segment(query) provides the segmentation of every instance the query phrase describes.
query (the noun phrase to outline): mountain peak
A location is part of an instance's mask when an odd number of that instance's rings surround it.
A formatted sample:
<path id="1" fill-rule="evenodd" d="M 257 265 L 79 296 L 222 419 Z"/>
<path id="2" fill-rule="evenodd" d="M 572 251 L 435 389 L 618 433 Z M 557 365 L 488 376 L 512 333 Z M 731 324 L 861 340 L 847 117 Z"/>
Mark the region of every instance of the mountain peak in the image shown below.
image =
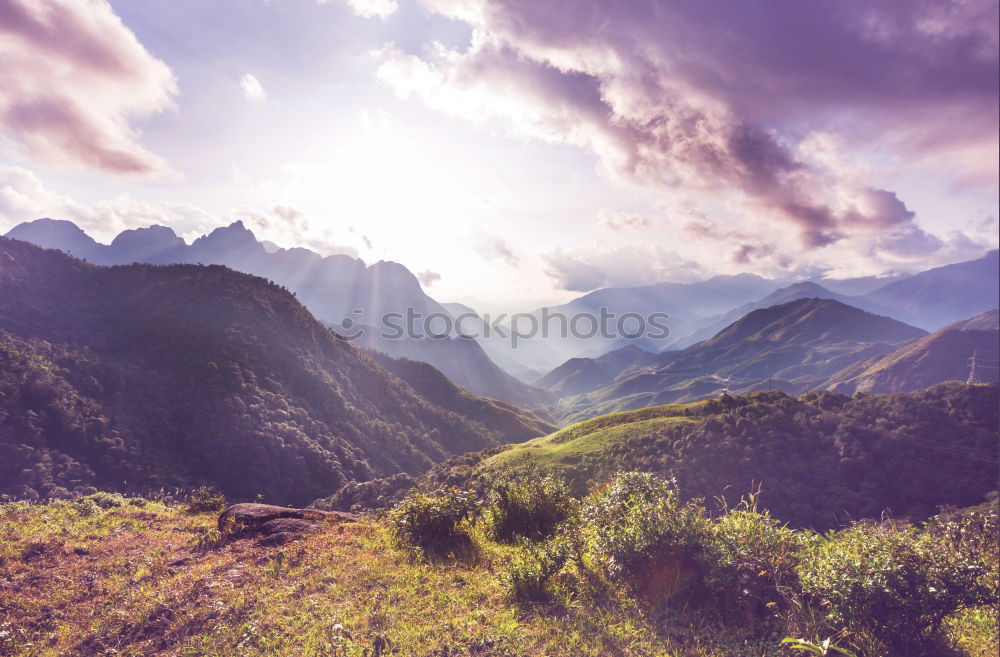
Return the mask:
<path id="1" fill-rule="evenodd" d="M 223 244 L 227 247 L 258 247 L 264 249 L 257 240 L 253 232 L 246 228 L 242 220 L 237 220 L 227 226 L 220 227 L 215 229 L 210 233 L 197 239 L 193 244 L 203 246 L 207 244 Z"/>
<path id="2" fill-rule="evenodd" d="M 73 254 L 80 258 L 92 261 L 99 260 L 104 246 L 93 239 L 82 229 L 72 221 L 47 218 L 42 218 L 36 220 L 22 223 L 16 226 L 7 233 L 6 237 L 32 243 L 45 248 L 62 250 Z"/>
<path id="3" fill-rule="evenodd" d="M 5 236 L 21 240 L 16 234 L 23 233 L 30 233 L 34 235 L 45 233 L 52 235 L 72 236 L 76 238 L 85 239 L 95 243 L 97 242 L 89 237 L 84 230 L 72 221 L 48 218 L 40 218 L 36 220 L 20 223 L 8 232 Z"/>
<path id="4" fill-rule="evenodd" d="M 111 244 L 116 245 L 130 242 L 135 239 L 165 241 L 183 240 L 177 236 L 172 228 L 157 224 L 146 227 L 124 230 L 115 237 Z"/>
<path id="5" fill-rule="evenodd" d="M 810 297 L 752 311 L 744 316 L 706 342 L 713 344 L 726 343 L 742 339 L 792 342 L 823 341 L 898 342 L 916 339 L 926 335 L 925 331 L 890 318 L 872 314 L 834 299 Z"/>

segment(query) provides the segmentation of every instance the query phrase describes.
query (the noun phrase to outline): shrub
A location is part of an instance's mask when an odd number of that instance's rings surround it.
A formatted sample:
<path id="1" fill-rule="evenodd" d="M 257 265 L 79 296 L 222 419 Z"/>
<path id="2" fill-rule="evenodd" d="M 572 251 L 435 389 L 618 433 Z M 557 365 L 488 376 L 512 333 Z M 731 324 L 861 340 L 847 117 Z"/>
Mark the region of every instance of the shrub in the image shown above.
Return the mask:
<path id="1" fill-rule="evenodd" d="M 218 529 L 213 527 L 207 530 L 193 539 L 195 549 L 200 552 L 206 552 L 224 543 L 225 537 Z"/>
<path id="2" fill-rule="evenodd" d="M 565 483 L 551 476 L 518 480 L 507 476 L 496 479 L 490 484 L 483 513 L 483 522 L 487 533 L 493 540 L 508 542 L 519 536 L 536 540 L 550 536 L 557 525 L 567 519 L 573 511 L 574 506 L 569 489 Z"/>
<path id="3" fill-rule="evenodd" d="M 767 511 L 757 512 L 752 502 L 728 512 L 711 525 L 706 548 L 707 569 L 704 579 L 707 589 L 722 606 L 733 604 L 747 612 L 758 616 L 765 612 L 776 616 L 799 590 L 797 567 L 803 550 L 816 535 L 792 530 L 774 520 Z"/>
<path id="4" fill-rule="evenodd" d="M 509 587 L 511 595 L 515 600 L 522 601 L 542 600 L 547 596 L 546 585 L 549 579 L 560 571 L 566 563 L 570 550 L 570 546 L 563 536 L 557 536 L 541 543 L 534 543 L 527 541 L 522 541 L 517 552 L 506 565 L 506 569 L 501 577 Z"/>
<path id="5" fill-rule="evenodd" d="M 104 510 L 120 507 L 125 505 L 129 502 L 125 497 L 118 493 L 98 492 L 87 496 L 83 499 L 92 501 L 95 505 Z"/>
<path id="6" fill-rule="evenodd" d="M 93 500 L 88 497 L 83 497 L 73 501 L 73 506 L 81 516 L 88 517 L 101 513 L 101 507 L 96 504 Z"/>
<path id="7" fill-rule="evenodd" d="M 469 491 L 450 488 L 445 490 L 438 490 L 431 494 L 415 493 L 408 496 L 389 511 L 387 516 L 394 535 L 400 543 L 416 548 L 428 553 L 440 555 L 449 553 L 469 544 L 468 536 L 458 525 L 474 511 L 473 494 Z"/>
<path id="8" fill-rule="evenodd" d="M 659 556 L 668 551 L 681 558 L 697 558 L 708 526 L 701 507 L 695 504 L 681 505 L 675 484 L 648 473 L 627 473 L 618 475 L 608 486 L 596 491 L 586 500 L 581 510 L 584 537 L 593 560 L 612 578 L 630 577 L 651 569 Z"/>
<path id="9" fill-rule="evenodd" d="M 798 571 L 804 592 L 828 610 L 829 620 L 852 631 L 870 636 L 888 646 L 904 647 L 917 644 L 937 634 L 943 620 L 955 611 L 972 606 L 997 603 L 996 583 L 989 581 L 989 571 L 980 554 L 963 549 L 961 545 L 928 532 L 920 533 L 911 525 L 884 523 L 880 524 L 859 524 L 819 541 L 805 552 Z"/>
<path id="10" fill-rule="evenodd" d="M 201 486 L 192 492 L 188 497 L 186 507 L 189 513 L 199 513 L 218 512 L 224 509 L 226 505 L 225 496 L 217 488 L 210 486 Z"/>

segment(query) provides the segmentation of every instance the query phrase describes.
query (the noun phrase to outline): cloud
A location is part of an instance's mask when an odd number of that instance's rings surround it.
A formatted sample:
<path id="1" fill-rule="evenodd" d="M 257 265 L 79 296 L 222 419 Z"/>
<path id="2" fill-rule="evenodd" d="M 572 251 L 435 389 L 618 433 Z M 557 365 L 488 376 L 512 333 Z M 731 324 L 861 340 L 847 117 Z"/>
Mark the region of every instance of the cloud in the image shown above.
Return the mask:
<path id="1" fill-rule="evenodd" d="M 235 215 L 252 225 L 262 234 L 279 243 L 308 248 L 323 255 L 344 254 L 355 258 L 359 258 L 359 248 L 347 242 L 355 241 L 346 234 L 358 234 L 352 229 L 339 231 L 323 226 L 311 224 L 305 214 L 299 210 L 287 205 L 275 205 L 271 209 L 261 211 L 245 206 L 238 209 Z M 370 244 L 364 236 L 360 237 L 370 249 Z"/>
<path id="2" fill-rule="evenodd" d="M 262 101 L 266 99 L 266 94 L 264 89 L 260 82 L 254 75 L 247 73 L 241 76 L 239 83 L 244 95 L 248 100 L 255 101 Z"/>
<path id="3" fill-rule="evenodd" d="M 0 130 L 33 157 L 46 164 L 84 166 L 116 174 L 151 174 L 169 170 L 165 162 L 139 144 L 130 119 L 148 116 L 170 108 L 178 87 L 173 74 L 165 63 L 151 55 L 123 23 L 106 0 L 8 0 L 0 4 Z"/>
<path id="4" fill-rule="evenodd" d="M 489 238 L 480 242 L 476 249 L 481 256 L 488 260 L 494 260 L 499 259 L 511 266 L 515 266 L 519 264 L 520 258 L 506 245 L 505 241 L 499 238 Z"/>
<path id="5" fill-rule="evenodd" d="M 684 259 L 676 253 L 659 246 L 645 246 L 631 245 L 612 248 L 557 249 L 543 256 L 545 266 L 544 273 L 550 277 L 558 288 L 570 291 L 585 292 L 604 287 L 628 287 L 666 281 L 686 281 L 697 280 L 705 275 L 705 271 L 697 263 Z"/>
<path id="6" fill-rule="evenodd" d="M 304 214 L 290 206 L 280 205 L 262 211 L 247 207 L 240 208 L 228 216 L 215 215 L 193 205 L 146 202 L 124 195 L 90 204 L 81 203 L 48 189 L 35 174 L 24 168 L 0 165 L 0 235 L 19 223 L 45 217 L 70 220 L 96 239 L 107 243 L 123 230 L 150 226 L 156 224 L 168 226 L 182 237 L 191 240 L 239 218 L 255 228 L 259 236 L 284 244 L 307 247 L 323 255 L 342 254 L 358 257 L 358 249 L 350 244 L 350 238 L 333 230 L 310 227 Z"/>
<path id="7" fill-rule="evenodd" d="M 182 236 L 193 237 L 204 233 L 221 224 L 222 219 L 190 204 L 149 203 L 124 195 L 90 204 L 81 203 L 48 189 L 35 174 L 24 168 L 0 165 L 0 234 L 19 223 L 45 217 L 71 220 L 98 240 L 108 241 L 123 230 L 158 224 L 169 226 Z"/>
<path id="8" fill-rule="evenodd" d="M 348 232 L 358 236 L 362 241 L 365 246 L 369 251 L 374 249 L 373 244 L 370 238 L 353 227 L 349 227 Z"/>
<path id="9" fill-rule="evenodd" d="M 442 276 L 438 273 L 430 270 L 426 270 L 417 274 L 417 277 L 422 286 L 429 287 L 441 280 Z"/>
<path id="10" fill-rule="evenodd" d="M 629 213 L 612 211 L 604 209 L 598 213 L 599 225 L 615 231 L 619 231 L 627 229 L 644 229 L 650 227 L 652 224 L 651 220 L 646 217 L 640 215 Z"/>
<path id="11" fill-rule="evenodd" d="M 711 199 L 754 221 L 756 239 L 765 239 L 776 230 L 795 238 L 781 247 L 786 253 L 822 250 L 837 242 L 913 224 L 914 215 L 893 192 L 868 183 L 834 159 L 836 145 L 859 151 L 884 150 L 897 157 L 933 161 L 949 175 L 996 185 L 998 139 L 997 82 L 997 4 L 991 0 L 914 0 L 848 4 L 832 2 L 725 3 L 571 0 L 528 2 L 521 0 L 423 0 L 433 11 L 473 26 L 472 45 L 465 51 L 438 46 L 420 57 L 389 47 L 382 51 L 379 78 L 403 97 L 416 97 L 429 106 L 479 123 L 498 122 L 514 134 L 592 149 L 608 173 L 675 199 Z M 751 258 L 752 245 L 742 244 L 735 258 Z"/>
<path id="12" fill-rule="evenodd" d="M 384 20 L 396 12 L 398 8 L 398 4 L 397 0 L 345 0 L 355 14 L 367 18 L 377 17 Z M 320 0 L 320 4 L 324 4 L 330 0 Z"/>

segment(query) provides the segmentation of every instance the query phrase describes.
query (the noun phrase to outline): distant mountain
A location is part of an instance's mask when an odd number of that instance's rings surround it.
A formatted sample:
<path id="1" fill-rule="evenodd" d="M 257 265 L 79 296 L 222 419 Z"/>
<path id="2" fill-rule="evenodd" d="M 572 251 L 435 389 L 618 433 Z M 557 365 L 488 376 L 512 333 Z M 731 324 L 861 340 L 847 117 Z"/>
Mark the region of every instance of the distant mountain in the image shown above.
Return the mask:
<path id="1" fill-rule="evenodd" d="M 384 368 L 404 381 L 424 398 L 441 408 L 451 411 L 471 420 L 479 422 L 497 432 L 504 443 L 519 443 L 534 437 L 552 432 L 556 428 L 546 420 L 499 401 L 476 396 L 457 386 L 441 372 L 427 363 L 403 358 L 393 358 L 380 351 L 371 351 L 371 357 Z"/>
<path id="2" fill-rule="evenodd" d="M 464 393 L 431 372 L 420 386 L 423 394 L 323 327 L 288 291 L 263 279 L 219 266 L 173 265 L 96 266 L 23 242 L 0 238 L 0 453 L 0 493 L 22 496 L 63 494 L 95 487 L 138 490 L 209 483 L 220 487 L 233 499 L 251 499 L 259 493 L 272 502 L 300 504 L 328 495 L 347 482 L 404 472 L 418 474 L 444 457 L 544 432 L 544 424 L 509 407 Z M 457 413 L 472 407 L 486 408 L 477 416 L 500 425 L 499 431 Z"/>
<path id="3" fill-rule="evenodd" d="M 522 382 L 529 382 L 538 377 L 538 372 L 525 364 L 523 350 L 511 349 L 509 338 L 494 331 L 476 310 L 466 305 L 459 303 L 444 303 L 441 304 L 457 323 L 456 332 L 477 335 L 477 340 L 490 359 L 506 372 L 514 376 Z"/>
<path id="4" fill-rule="evenodd" d="M 1000 381 L 997 368 L 1000 363 L 1000 332 L 998 328 L 998 310 L 993 310 L 971 319 L 952 324 L 890 354 L 858 362 L 833 375 L 824 387 L 837 392 L 854 393 L 906 392 L 921 389 L 943 381 L 964 381 L 969 377 L 971 360 L 975 355 L 977 362 L 978 380 L 983 383 Z"/>
<path id="5" fill-rule="evenodd" d="M 98 243 L 71 221 L 43 218 L 35 221 L 22 223 L 16 226 L 7 233 L 6 237 L 29 242 L 47 248 L 65 251 L 81 259 L 99 264 L 108 264 L 104 262 L 107 246 Z"/>
<path id="6" fill-rule="evenodd" d="M 381 261 L 368 266 L 359 259 L 343 254 L 323 256 L 304 248 L 281 249 L 259 242 L 241 220 L 217 229 L 188 245 L 168 227 L 158 226 L 124 231 L 109 245 L 98 244 L 72 222 L 47 219 L 19 224 L 7 236 L 44 247 L 62 250 L 95 264 L 112 265 L 136 263 L 165 264 L 181 263 L 225 265 L 239 271 L 262 276 L 287 288 L 320 320 L 338 328 L 346 318 L 351 324 L 382 327 L 381 319 L 389 313 L 410 313 L 423 318 L 448 311 L 423 291 L 417 278 L 404 266 L 394 262 Z M 393 355 L 424 360 L 444 371 L 459 385 L 473 392 L 516 404 L 544 403 L 544 399 L 536 399 L 537 392 L 497 367 L 481 349 L 455 341 L 433 341 L 422 339 L 424 325 L 420 320 L 413 323 L 416 334 L 393 341 L 378 338 L 379 328 L 371 332 L 363 345 L 383 349 Z"/>
<path id="7" fill-rule="evenodd" d="M 931 330 L 935 330 L 953 322 L 979 314 L 995 307 L 1000 296 L 1000 256 L 996 249 L 978 259 L 931 269 L 897 282 L 890 283 L 862 297 L 865 301 L 886 309 L 892 316 L 916 326 Z"/>
<path id="8" fill-rule="evenodd" d="M 453 317 L 457 317 L 463 315 L 470 315 L 478 317 L 479 316 L 476 310 L 471 307 L 464 304 L 453 302 L 441 303 L 441 306 Z"/>
<path id="9" fill-rule="evenodd" d="M 812 282 L 800 282 L 778 289 L 761 299 L 744 304 L 721 315 L 707 319 L 700 323 L 699 328 L 684 336 L 678 336 L 676 340 L 671 343 L 669 349 L 676 349 L 685 347 L 710 338 L 743 316 L 755 310 L 772 307 L 796 300 L 809 298 L 832 299 L 847 305 L 857 305 L 852 298 L 833 292 L 819 284 Z"/>
<path id="10" fill-rule="evenodd" d="M 685 283 L 667 282 L 628 288 L 607 288 L 594 291 L 564 304 L 536 310 L 532 313 L 542 326 L 545 312 L 551 317 L 563 316 L 568 322 L 576 315 L 599 316 L 602 309 L 615 315 L 616 320 L 609 323 L 611 336 L 576 337 L 564 334 L 560 320 L 551 318 L 549 337 L 526 340 L 519 344 L 517 357 L 542 371 L 547 371 L 570 358 L 583 356 L 593 358 L 631 344 L 649 352 L 658 352 L 672 341 L 672 336 L 683 335 L 696 328 L 699 320 L 714 316 L 770 293 L 777 287 L 777 283 L 752 274 L 716 276 L 704 281 Z M 634 313 L 646 317 L 653 313 L 664 313 L 670 316 L 664 323 L 669 327 L 669 336 L 653 339 L 644 335 L 632 338 L 618 334 L 617 319 L 628 313 Z M 580 320 L 578 327 L 580 333 L 587 334 L 589 322 Z M 624 333 L 635 332 L 635 323 L 625 323 L 622 327 Z"/>
<path id="11" fill-rule="evenodd" d="M 866 294 L 886 285 L 909 277 L 909 275 L 901 273 L 893 273 L 882 276 L 869 276 L 844 279 L 824 278 L 811 279 L 805 282 L 815 283 L 831 291 L 844 296 L 853 297 Z"/>
<path id="12" fill-rule="evenodd" d="M 798 394 L 813 389 L 835 373 L 860 360 L 890 353 L 902 345 L 925 336 L 927 332 L 886 317 L 876 316 L 833 299 L 801 299 L 771 307 L 752 311 L 712 337 L 682 350 L 661 353 L 652 364 L 619 375 L 610 386 L 563 400 L 563 421 L 584 419 L 602 413 L 660 404 L 691 401 L 717 395 L 727 389 L 739 393 L 771 387 Z"/>
<path id="13" fill-rule="evenodd" d="M 537 386 L 545 388 L 560 396 L 584 393 L 609 385 L 624 372 L 629 371 L 636 367 L 647 367 L 655 362 L 655 355 L 633 345 L 629 345 L 596 358 L 574 358 L 567 361 L 534 382 Z"/>
<path id="14" fill-rule="evenodd" d="M 526 384 L 510 375 L 493 362 L 475 338 L 449 337 L 410 339 L 382 339 L 377 330 L 370 330 L 355 341 L 357 345 L 380 351 L 393 357 L 439 364 L 438 369 L 456 383 L 475 393 L 501 400 L 526 409 L 532 409 L 552 403 L 555 399 L 548 391 Z"/>
<path id="15" fill-rule="evenodd" d="M 736 349 L 740 359 L 747 354 L 747 345 L 757 346 L 807 344 L 819 342 L 881 342 L 896 343 L 919 338 L 927 332 L 887 317 L 877 316 L 832 299 L 806 298 L 750 312 L 712 338 L 680 354 L 673 362 L 690 362 L 690 355 L 712 353 L 713 363 L 728 359 L 732 349 Z M 723 356 L 716 355 L 720 349 Z"/>
<path id="16" fill-rule="evenodd" d="M 961 320 L 949 325 L 944 328 L 949 329 L 965 331 L 972 330 L 995 331 L 1000 330 L 1000 310 L 994 309 L 966 320 Z"/>
<path id="17" fill-rule="evenodd" d="M 549 311 L 571 315 L 580 312 L 593 313 L 603 307 L 619 315 L 628 312 L 667 312 L 671 336 L 661 340 L 627 339 L 543 340 L 560 358 L 558 362 L 537 356 L 533 366 L 548 370 L 573 357 L 595 357 L 631 343 L 648 351 L 662 351 L 687 347 L 710 337 L 750 311 L 802 298 L 829 298 L 875 314 L 884 315 L 926 330 L 936 330 L 951 322 L 977 314 L 995 306 L 999 294 L 997 251 L 992 251 L 982 258 L 933 269 L 915 275 L 893 274 L 888 276 L 845 279 L 818 279 L 790 284 L 787 280 L 769 280 L 752 275 L 720 276 L 704 281 L 686 284 L 664 283 L 632 288 L 610 288 L 595 291 Z"/>

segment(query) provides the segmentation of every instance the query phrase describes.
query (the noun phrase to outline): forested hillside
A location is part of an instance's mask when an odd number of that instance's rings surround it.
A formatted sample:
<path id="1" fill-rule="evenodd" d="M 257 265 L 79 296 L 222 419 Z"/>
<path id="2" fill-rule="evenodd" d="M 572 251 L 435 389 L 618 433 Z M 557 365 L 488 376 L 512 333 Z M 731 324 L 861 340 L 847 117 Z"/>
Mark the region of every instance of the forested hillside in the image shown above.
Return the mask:
<path id="1" fill-rule="evenodd" d="M 424 318 L 436 314 L 446 314 L 445 308 L 425 293 L 415 275 L 398 262 L 380 261 L 367 266 L 362 260 L 342 253 L 325 256 L 305 248 L 268 248 L 240 220 L 218 228 L 188 244 L 168 227 L 158 226 L 122 231 L 110 244 L 100 244 L 71 221 L 40 219 L 15 226 L 6 236 L 48 248 L 63 250 L 75 257 L 100 265 L 155 264 L 217 264 L 274 281 L 290 290 L 315 317 L 339 329 L 343 320 L 370 327 L 357 343 L 395 355 L 425 361 L 446 372 L 452 380 L 472 392 L 524 407 L 547 404 L 547 394 L 518 380 L 493 363 L 476 341 L 426 338 L 423 324 L 415 324 L 418 334 L 395 340 L 379 338 L 383 328 L 382 319 L 389 313 L 413 312 Z"/>
<path id="2" fill-rule="evenodd" d="M 514 417 L 502 433 L 430 402 L 358 350 L 329 333 L 287 290 L 265 280 L 218 266 L 179 265 L 98 267 L 15 240 L 0 239 L 0 474 L 0 494 L 28 497 L 62 495 L 99 488 L 137 490 L 207 483 L 217 485 L 232 498 L 262 497 L 277 503 L 303 503 L 327 495 L 349 481 L 402 472 L 419 473 L 446 456 L 537 435 L 534 418 L 522 424 Z M 497 407 L 495 416 L 518 415 L 512 407 Z"/>
<path id="3" fill-rule="evenodd" d="M 823 387 L 839 392 L 903 392 L 915 390 L 943 381 L 952 380 L 967 380 L 975 359 L 974 377 L 981 382 L 996 382 L 1000 376 L 998 369 L 1000 354 L 1000 334 L 997 327 L 997 311 L 993 310 L 964 321 L 957 322 L 886 355 L 860 361 L 835 374 Z"/>
<path id="4" fill-rule="evenodd" d="M 569 481 L 579 493 L 623 470 L 640 470 L 676 477 L 681 490 L 691 497 L 713 499 L 721 495 L 732 504 L 748 492 L 760 490 L 759 502 L 782 520 L 801 526 L 830 529 L 852 519 L 879 517 L 884 511 L 921 520 L 933 514 L 940 505 L 970 506 L 981 502 L 985 495 L 996 488 L 1000 449 L 996 384 L 972 386 L 947 382 L 916 393 L 848 396 L 826 392 L 793 397 L 774 390 L 687 404 L 655 407 L 598 417 L 509 449 L 455 457 L 432 470 L 427 485 L 461 484 L 488 479 L 499 472 L 554 474 Z"/>

